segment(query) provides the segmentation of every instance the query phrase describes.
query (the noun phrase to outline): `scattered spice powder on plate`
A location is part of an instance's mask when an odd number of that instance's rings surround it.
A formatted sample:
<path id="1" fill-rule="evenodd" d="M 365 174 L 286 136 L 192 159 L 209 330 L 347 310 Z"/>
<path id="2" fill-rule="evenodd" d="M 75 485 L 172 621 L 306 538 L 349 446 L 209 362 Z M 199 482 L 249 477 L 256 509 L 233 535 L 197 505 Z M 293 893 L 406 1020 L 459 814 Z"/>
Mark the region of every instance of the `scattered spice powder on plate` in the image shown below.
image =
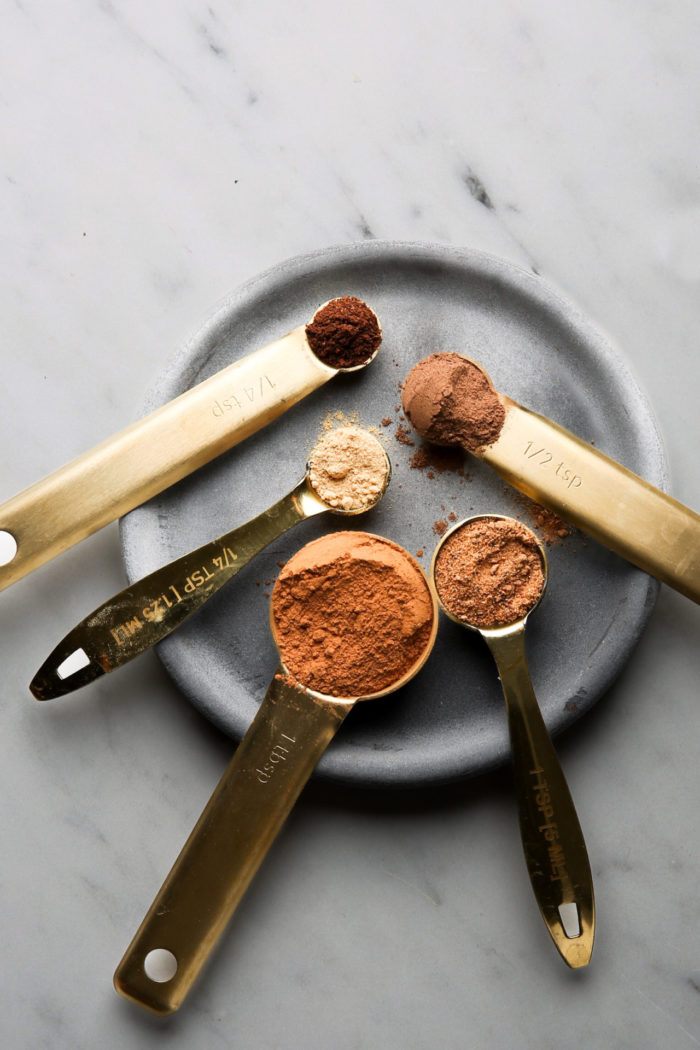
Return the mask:
<path id="1" fill-rule="evenodd" d="M 415 443 L 411 435 L 411 430 L 401 422 L 396 425 L 395 438 L 400 443 L 409 446 L 414 446 Z"/>
<path id="2" fill-rule="evenodd" d="M 465 477 L 464 467 L 465 461 L 464 452 L 460 449 L 427 445 L 422 445 L 412 455 L 409 464 L 411 468 L 419 471 L 428 470 L 428 476 L 434 477 L 436 473 L 440 475 L 446 472 L 452 472 Z"/>
<path id="3" fill-rule="evenodd" d="M 521 501 L 524 501 L 526 511 L 530 515 L 544 539 L 545 543 L 549 546 L 556 542 L 567 538 L 571 533 L 571 527 L 553 511 L 546 508 L 527 497 L 522 497 Z"/>

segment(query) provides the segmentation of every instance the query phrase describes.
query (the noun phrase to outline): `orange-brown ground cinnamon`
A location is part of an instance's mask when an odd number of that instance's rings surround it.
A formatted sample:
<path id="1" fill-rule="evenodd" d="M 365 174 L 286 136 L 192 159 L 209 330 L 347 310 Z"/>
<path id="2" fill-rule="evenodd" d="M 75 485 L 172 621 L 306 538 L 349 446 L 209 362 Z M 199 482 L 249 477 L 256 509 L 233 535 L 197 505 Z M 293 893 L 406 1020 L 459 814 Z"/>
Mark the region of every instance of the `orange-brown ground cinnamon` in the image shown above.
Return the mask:
<path id="1" fill-rule="evenodd" d="M 436 560 L 434 572 L 435 583 L 442 604 L 455 617 L 474 626 L 486 629 L 513 623 L 525 616 L 536 603 L 544 586 L 544 573 L 536 538 L 528 528 L 514 519 L 480 518 L 468 522 L 451 533 L 443 545 Z"/>
<path id="2" fill-rule="evenodd" d="M 389 540 L 361 532 L 333 532 L 308 544 L 289 560 L 279 575 L 273 593 L 273 625 L 283 664 L 303 684 L 328 696 L 351 697 L 370 695 L 391 687 L 418 663 L 430 642 L 434 620 L 434 606 L 430 588 L 423 572 L 408 552 Z"/>

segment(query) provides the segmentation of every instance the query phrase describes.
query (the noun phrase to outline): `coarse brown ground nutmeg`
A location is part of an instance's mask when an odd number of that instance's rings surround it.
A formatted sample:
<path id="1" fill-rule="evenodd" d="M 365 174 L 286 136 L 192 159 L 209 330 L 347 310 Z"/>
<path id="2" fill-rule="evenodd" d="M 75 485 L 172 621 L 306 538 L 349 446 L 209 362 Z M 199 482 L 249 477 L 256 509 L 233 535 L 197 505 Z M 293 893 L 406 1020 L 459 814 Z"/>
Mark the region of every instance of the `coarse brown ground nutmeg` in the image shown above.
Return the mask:
<path id="1" fill-rule="evenodd" d="M 469 359 L 457 353 L 442 352 L 430 355 L 417 363 L 408 374 L 402 388 L 402 402 L 405 415 L 423 438 L 440 445 L 456 445 L 475 453 L 495 442 L 499 436 L 505 420 L 505 410 L 487 375 Z"/>
<path id="2" fill-rule="evenodd" d="M 543 565 L 536 537 L 525 525 L 511 518 L 484 517 L 469 520 L 449 534 L 442 545 L 435 561 L 434 572 L 435 585 L 442 604 L 447 611 L 461 621 L 483 630 L 511 624 L 523 618 L 537 603 L 545 584 Z"/>
<path id="3" fill-rule="evenodd" d="M 272 597 L 272 618 L 275 637 L 285 667 L 301 684 L 326 695 L 350 698 L 370 695 L 393 687 L 423 659 L 434 635 L 435 604 L 426 576 L 409 553 L 392 541 L 366 533 L 345 531 L 329 534 L 309 543 L 288 561 L 277 580 Z"/>
<path id="4" fill-rule="evenodd" d="M 375 313 L 360 299 L 350 296 L 333 299 L 318 310 L 305 330 L 307 340 L 314 354 L 324 363 L 334 368 L 352 368 L 365 364 L 376 352 L 381 342 L 381 329 Z"/>

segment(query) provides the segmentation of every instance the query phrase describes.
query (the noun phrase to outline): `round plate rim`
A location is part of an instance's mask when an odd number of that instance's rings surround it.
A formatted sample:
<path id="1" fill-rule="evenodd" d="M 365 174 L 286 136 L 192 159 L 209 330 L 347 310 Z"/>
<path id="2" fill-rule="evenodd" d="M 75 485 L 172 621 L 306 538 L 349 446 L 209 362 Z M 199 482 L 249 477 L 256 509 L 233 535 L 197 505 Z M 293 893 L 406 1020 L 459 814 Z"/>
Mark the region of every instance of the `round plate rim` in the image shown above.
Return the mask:
<path id="1" fill-rule="evenodd" d="M 535 302 L 566 326 L 573 326 L 585 341 L 597 365 L 608 370 L 623 387 L 635 410 L 628 418 L 635 444 L 642 444 L 646 455 L 644 477 L 664 491 L 668 485 L 668 468 L 659 428 L 650 404 L 625 356 L 600 326 L 593 324 L 573 301 L 548 280 L 511 261 L 479 249 L 417 241 L 377 240 L 335 245 L 298 255 L 268 268 L 241 284 L 219 302 L 194 332 L 169 359 L 147 395 L 143 411 L 149 411 L 182 392 L 182 374 L 196 353 L 200 372 L 204 369 L 220 330 L 230 316 L 263 290 L 272 297 L 276 286 L 310 279 L 332 266 L 367 260 L 420 264 L 446 263 L 503 283 Z M 315 776 L 350 787 L 416 787 L 449 783 L 490 769 L 508 759 L 507 747 L 480 764 L 465 765 L 459 748 L 446 748 L 437 769 L 434 761 L 415 764 L 408 774 L 403 766 L 368 775 L 359 764 L 335 761 L 332 747 L 322 758 Z M 120 521 L 120 538 L 125 569 L 130 583 L 144 574 L 139 565 L 138 522 L 142 508 L 138 508 Z M 646 576 L 647 591 L 642 614 L 638 617 L 636 633 L 612 667 L 608 687 L 625 665 L 653 610 L 659 589 L 658 581 Z M 177 664 L 159 645 L 155 650 L 169 675 L 191 703 L 215 724 L 217 717 L 179 682 Z M 553 735 L 573 724 L 602 697 L 598 690 L 569 717 L 545 719 Z M 219 722 L 224 733 L 231 731 Z"/>

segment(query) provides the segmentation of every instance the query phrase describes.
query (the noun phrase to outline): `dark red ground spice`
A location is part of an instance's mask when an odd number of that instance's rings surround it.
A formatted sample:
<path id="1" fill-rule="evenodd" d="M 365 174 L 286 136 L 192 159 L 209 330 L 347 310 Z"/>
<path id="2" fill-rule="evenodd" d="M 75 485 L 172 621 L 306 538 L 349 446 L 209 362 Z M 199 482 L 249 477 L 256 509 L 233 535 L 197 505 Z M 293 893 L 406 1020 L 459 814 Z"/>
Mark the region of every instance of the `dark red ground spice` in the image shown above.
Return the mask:
<path id="1" fill-rule="evenodd" d="M 348 368 L 362 365 L 370 359 L 381 343 L 381 330 L 374 312 L 362 301 L 354 297 L 335 298 L 318 310 L 310 324 L 306 326 L 306 336 L 313 353 L 323 362 L 333 368 Z"/>

